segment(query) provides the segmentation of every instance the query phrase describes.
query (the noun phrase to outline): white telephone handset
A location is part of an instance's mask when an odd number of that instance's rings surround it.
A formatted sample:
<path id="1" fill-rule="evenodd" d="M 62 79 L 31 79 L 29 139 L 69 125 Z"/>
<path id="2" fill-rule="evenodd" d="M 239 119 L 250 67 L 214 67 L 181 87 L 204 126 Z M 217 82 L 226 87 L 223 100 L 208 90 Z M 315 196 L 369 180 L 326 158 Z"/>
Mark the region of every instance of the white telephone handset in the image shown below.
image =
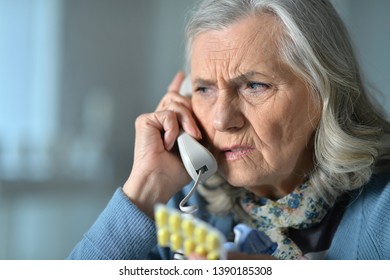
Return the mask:
<path id="1" fill-rule="evenodd" d="M 215 159 L 211 153 L 203 146 L 188 134 L 182 131 L 177 140 L 180 154 L 184 165 L 187 171 L 191 177 L 194 181 L 199 180 L 203 183 L 217 171 L 217 164 Z M 200 177 L 198 180 L 198 175 Z"/>
<path id="2" fill-rule="evenodd" d="M 203 146 L 197 141 L 188 134 L 182 131 L 177 139 L 178 146 L 181 158 L 186 169 L 188 173 L 195 182 L 195 183 L 189 194 L 182 200 L 179 206 L 182 211 L 187 213 L 191 213 L 197 210 L 197 206 L 184 206 L 187 202 L 195 190 L 199 182 L 203 182 L 203 183 L 217 171 L 217 163 L 215 159 L 211 153 Z M 180 94 L 186 96 L 191 96 L 192 92 L 191 86 L 191 82 L 188 75 L 183 82 L 180 89 Z"/>

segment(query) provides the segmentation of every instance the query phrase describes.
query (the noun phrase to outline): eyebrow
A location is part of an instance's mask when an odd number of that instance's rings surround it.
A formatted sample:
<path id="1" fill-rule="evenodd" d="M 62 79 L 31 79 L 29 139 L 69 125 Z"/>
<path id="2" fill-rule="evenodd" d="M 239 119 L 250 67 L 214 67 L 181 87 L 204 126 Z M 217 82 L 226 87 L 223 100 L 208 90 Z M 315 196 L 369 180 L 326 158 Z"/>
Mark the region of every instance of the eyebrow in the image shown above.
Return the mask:
<path id="1" fill-rule="evenodd" d="M 251 80 L 253 77 L 254 76 L 260 75 L 266 77 L 266 78 L 270 78 L 270 76 L 256 71 L 250 71 L 245 73 L 244 73 L 237 76 L 229 80 L 228 82 L 232 84 L 237 84 L 241 82 Z M 193 83 L 196 84 L 207 85 L 207 86 L 216 84 L 215 83 L 215 81 L 210 79 L 208 79 L 196 78 Z"/>

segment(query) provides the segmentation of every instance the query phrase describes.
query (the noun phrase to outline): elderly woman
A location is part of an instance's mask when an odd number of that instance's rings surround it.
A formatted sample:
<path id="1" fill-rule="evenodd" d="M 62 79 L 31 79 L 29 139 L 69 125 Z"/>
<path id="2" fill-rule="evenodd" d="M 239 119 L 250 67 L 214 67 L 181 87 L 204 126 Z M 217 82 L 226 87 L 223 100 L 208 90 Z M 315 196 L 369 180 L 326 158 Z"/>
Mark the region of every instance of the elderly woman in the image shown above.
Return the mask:
<path id="1" fill-rule="evenodd" d="M 123 259 L 170 258 L 172 253 L 156 247 L 156 235 L 153 219 L 153 208 L 156 203 L 171 203 L 176 206 L 188 188 L 183 188 L 190 180 L 174 147 L 181 128 L 208 147 L 218 162 L 218 173 L 201 187 L 195 199 L 200 206 L 197 215 L 221 230 L 229 238 L 235 224 L 244 223 L 261 232 L 278 245 L 271 257 L 282 259 L 317 258 L 338 259 L 390 259 L 390 200 L 389 143 L 390 125 L 372 104 L 362 81 L 346 30 L 331 4 L 325 0 L 229 0 L 219 1 L 207 0 L 202 2 L 190 19 L 187 28 L 188 63 L 192 87 L 192 97 L 178 95 L 184 76 L 181 72 L 175 77 L 155 112 L 140 116 L 136 121 L 136 136 L 134 166 L 126 183 L 119 189 L 94 225 L 71 254 L 70 258 L 100 258 Z M 230 258 L 267 258 L 263 255 L 231 254 Z"/>

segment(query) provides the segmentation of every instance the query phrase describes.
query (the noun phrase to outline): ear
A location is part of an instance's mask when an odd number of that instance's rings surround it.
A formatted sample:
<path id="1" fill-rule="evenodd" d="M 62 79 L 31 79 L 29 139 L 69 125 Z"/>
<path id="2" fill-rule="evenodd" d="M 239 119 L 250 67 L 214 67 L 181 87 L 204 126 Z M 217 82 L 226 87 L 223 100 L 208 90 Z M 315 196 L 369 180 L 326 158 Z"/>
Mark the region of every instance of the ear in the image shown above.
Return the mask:
<path id="1" fill-rule="evenodd" d="M 180 94 L 184 96 L 191 97 L 192 95 L 192 85 L 191 81 L 190 74 L 187 74 L 186 78 L 184 80 L 181 85 L 180 90 Z"/>

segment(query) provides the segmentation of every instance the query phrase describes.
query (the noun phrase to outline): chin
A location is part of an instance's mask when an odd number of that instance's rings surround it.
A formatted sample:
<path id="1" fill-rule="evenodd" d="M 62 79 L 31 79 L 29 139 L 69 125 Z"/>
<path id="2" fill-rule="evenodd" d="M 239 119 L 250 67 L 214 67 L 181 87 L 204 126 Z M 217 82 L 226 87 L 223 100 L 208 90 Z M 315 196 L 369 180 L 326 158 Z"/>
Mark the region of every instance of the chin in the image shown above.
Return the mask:
<path id="1" fill-rule="evenodd" d="M 251 174 L 246 173 L 242 174 L 226 173 L 220 172 L 220 174 L 232 187 L 239 188 L 244 188 L 249 191 L 255 193 L 256 195 L 268 197 L 274 197 L 275 188 L 270 184 L 266 182 L 267 176 L 258 176 L 261 174 L 256 174 L 255 176 L 251 176 Z"/>
<path id="2" fill-rule="evenodd" d="M 253 184 L 256 180 L 245 174 L 243 175 L 239 175 L 227 174 L 221 173 L 221 175 L 231 186 L 236 187 L 245 187 L 255 185 Z"/>
<path id="3" fill-rule="evenodd" d="M 263 168 L 261 159 L 253 158 L 244 161 L 243 159 L 231 162 L 223 161 L 219 161 L 218 163 L 220 175 L 233 187 L 245 187 L 258 186 L 264 184 L 267 178 L 271 174 L 267 174 L 266 169 Z"/>

